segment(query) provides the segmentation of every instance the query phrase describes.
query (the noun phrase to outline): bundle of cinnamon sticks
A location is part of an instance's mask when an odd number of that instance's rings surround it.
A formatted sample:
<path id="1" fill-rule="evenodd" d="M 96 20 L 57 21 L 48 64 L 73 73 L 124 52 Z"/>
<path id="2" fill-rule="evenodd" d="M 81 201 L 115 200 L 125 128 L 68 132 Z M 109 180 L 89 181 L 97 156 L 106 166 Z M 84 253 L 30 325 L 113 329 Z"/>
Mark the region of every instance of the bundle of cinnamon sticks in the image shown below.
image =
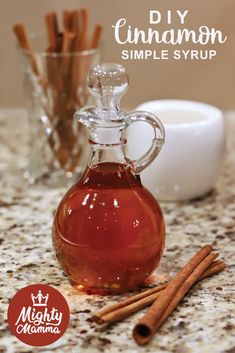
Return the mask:
<path id="1" fill-rule="evenodd" d="M 100 324 L 108 324 L 123 320 L 124 319 L 134 313 L 150 305 L 150 307 L 143 317 L 135 326 L 133 332 L 133 337 L 137 344 L 142 345 L 148 344 L 157 331 L 167 319 L 189 290 L 195 283 L 219 272 L 225 268 L 225 263 L 220 260 L 215 260 L 219 254 L 212 252 L 213 250 L 211 245 L 206 245 L 200 249 L 192 259 L 179 271 L 177 275 L 168 282 L 157 286 L 130 297 L 127 299 L 106 307 L 95 313 L 92 319 Z"/>
<path id="2" fill-rule="evenodd" d="M 97 56 L 102 30 L 102 25 L 95 26 L 91 35 L 89 35 L 89 14 L 87 8 L 83 8 L 79 10 L 64 10 L 62 17 L 62 30 L 59 29 L 58 17 L 55 12 L 48 13 L 45 17 L 45 21 L 48 45 L 41 55 L 35 54 L 26 31 L 24 24 L 17 24 L 12 28 L 15 34 L 19 45 L 25 58 L 31 67 L 32 76 L 36 77 L 38 83 L 41 87 L 43 94 L 41 101 L 35 104 L 42 104 L 51 125 L 51 133 L 48 137 L 48 141 L 54 155 L 61 167 L 68 171 L 73 171 L 79 161 L 81 151 L 78 147 L 78 139 L 82 128 L 79 123 L 76 130 L 74 126 L 73 118 L 75 111 L 84 106 L 87 102 L 88 96 L 86 86 L 86 78 L 89 70 L 94 60 Z M 39 62 L 40 59 L 45 61 L 45 65 Z"/>

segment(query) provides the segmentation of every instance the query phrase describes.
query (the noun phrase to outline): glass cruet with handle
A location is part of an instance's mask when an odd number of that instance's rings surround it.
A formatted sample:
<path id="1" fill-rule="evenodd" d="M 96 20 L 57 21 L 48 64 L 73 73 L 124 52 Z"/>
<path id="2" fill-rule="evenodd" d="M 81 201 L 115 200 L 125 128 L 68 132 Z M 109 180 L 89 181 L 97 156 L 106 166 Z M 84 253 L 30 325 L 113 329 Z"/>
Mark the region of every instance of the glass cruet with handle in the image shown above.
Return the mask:
<path id="1" fill-rule="evenodd" d="M 59 262 L 73 284 L 89 293 L 107 294 L 112 293 L 121 293 L 138 287 L 153 271 L 158 265 L 163 252 L 165 239 L 165 226 L 162 212 L 157 202 L 151 194 L 141 183 L 139 174 L 156 158 L 164 142 L 164 129 L 160 120 L 153 114 L 142 111 L 125 114 L 119 108 L 120 101 L 128 86 L 128 77 L 123 66 L 116 64 L 100 64 L 92 68 L 88 76 L 88 86 L 96 101 L 96 106 L 85 108 L 74 116 L 89 129 L 91 150 L 87 168 L 77 183 L 70 188 L 61 201 L 56 212 L 53 225 L 53 242 Z M 126 142 L 125 131 L 130 124 L 141 121 L 150 124 L 155 132 L 151 147 L 142 157 L 133 161 L 128 158 L 125 151 Z"/>

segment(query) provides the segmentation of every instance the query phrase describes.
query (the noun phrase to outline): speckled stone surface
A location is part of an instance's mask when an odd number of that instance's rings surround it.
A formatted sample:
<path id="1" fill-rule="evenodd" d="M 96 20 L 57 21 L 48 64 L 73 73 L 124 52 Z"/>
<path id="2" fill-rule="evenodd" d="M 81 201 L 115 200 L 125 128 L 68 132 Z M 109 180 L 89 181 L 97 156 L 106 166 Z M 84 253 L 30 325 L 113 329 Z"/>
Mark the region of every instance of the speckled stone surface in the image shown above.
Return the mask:
<path id="1" fill-rule="evenodd" d="M 98 352 L 119 352 L 132 353 L 137 352 L 212 353 L 235 353 L 235 288 L 234 284 L 235 248 L 235 114 L 227 114 L 226 122 L 228 135 L 227 151 L 222 173 L 214 191 L 205 198 L 187 202 L 162 204 L 167 225 L 167 235 L 166 248 L 160 268 L 157 272 L 162 278 L 166 278 L 176 272 L 204 243 L 212 243 L 226 261 L 228 268 L 222 273 L 197 284 L 189 293 L 147 347 L 137 347 L 131 337 L 133 325 L 143 315 L 143 311 L 103 331 L 87 320 L 93 311 L 117 300 L 117 297 L 105 297 L 81 295 L 68 283 L 56 261 L 51 241 L 51 226 L 53 213 L 64 191 L 63 189 L 51 189 L 44 186 L 28 186 L 22 181 L 20 169 L 25 164 L 27 128 L 23 111 L 0 110 L 0 183 L 1 187 L 0 204 L 0 302 L 0 353 L 59 352 L 57 353 Z M 67 298 L 71 311 L 71 319 L 69 327 L 63 337 L 53 345 L 39 348 L 27 346 L 16 339 L 9 331 L 6 318 L 8 303 L 17 290 L 33 283 L 44 283 L 55 287 Z"/>

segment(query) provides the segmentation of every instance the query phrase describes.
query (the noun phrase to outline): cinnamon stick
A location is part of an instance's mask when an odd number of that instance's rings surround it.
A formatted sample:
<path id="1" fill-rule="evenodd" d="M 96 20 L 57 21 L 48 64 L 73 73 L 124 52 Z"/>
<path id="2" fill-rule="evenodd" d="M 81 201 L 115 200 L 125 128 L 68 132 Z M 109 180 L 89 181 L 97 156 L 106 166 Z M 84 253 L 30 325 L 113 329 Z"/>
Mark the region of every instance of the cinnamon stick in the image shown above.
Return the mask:
<path id="1" fill-rule="evenodd" d="M 26 30 L 24 25 L 22 24 L 15 24 L 13 28 L 14 33 L 15 33 L 18 40 L 18 42 L 21 48 L 26 49 L 31 49 L 27 34 L 26 35 Z"/>
<path id="2" fill-rule="evenodd" d="M 72 11 L 71 16 L 71 32 L 76 33 L 74 34 L 79 34 L 79 19 L 78 12 L 79 11 L 76 10 Z"/>
<path id="3" fill-rule="evenodd" d="M 212 245 L 205 245 L 186 265 L 169 283 L 167 287 L 164 291 L 149 309 L 143 318 L 138 322 L 133 331 L 133 336 L 138 345 L 145 345 L 150 341 L 156 331 L 169 315 L 178 303 L 182 298 L 183 293 L 185 294 L 192 285 L 199 279 L 201 275 L 209 266 L 218 255 L 219 254 L 211 254 L 212 249 Z"/>
<path id="4" fill-rule="evenodd" d="M 163 295 L 162 294 L 157 303 L 150 312 L 148 316 L 148 325 L 154 329 L 156 323 L 159 319 L 163 313 L 181 285 L 186 279 L 194 270 L 198 265 L 205 257 L 211 253 L 212 249 L 212 245 L 206 245 L 194 256 L 176 276 L 169 282 L 168 286 Z"/>
<path id="5" fill-rule="evenodd" d="M 72 12 L 73 11 L 65 10 L 63 12 L 63 28 L 65 32 L 71 32 L 72 30 L 72 26 L 73 18 L 72 20 L 73 14 L 72 16 Z"/>
<path id="6" fill-rule="evenodd" d="M 27 50 L 26 54 L 29 58 L 31 62 L 32 70 L 35 74 L 35 75 L 39 76 L 40 74 L 40 73 L 36 59 L 34 55 L 33 54 L 31 47 L 26 30 L 24 25 L 20 23 L 21 24 L 18 24 L 14 25 L 13 30 L 17 38 L 19 46 L 22 49 Z"/>
<path id="7" fill-rule="evenodd" d="M 84 73 L 86 77 L 84 65 L 84 60 L 85 60 L 80 52 L 86 50 L 88 47 L 88 9 L 84 8 L 73 14 L 73 22 L 77 22 L 78 26 L 73 25 L 75 31 L 77 30 L 76 36 L 74 40 L 73 50 L 74 54 L 71 61 L 71 69 L 72 75 L 71 73 L 70 96 L 69 105 L 76 104 L 83 106 L 82 100 L 77 97 L 77 91 L 78 87 L 83 85 L 83 79 Z"/>
<path id="8" fill-rule="evenodd" d="M 101 36 L 103 29 L 104 28 L 100 25 L 96 25 L 94 31 L 91 42 L 90 48 L 93 49 L 97 48 L 99 45 Z"/>
<path id="9" fill-rule="evenodd" d="M 45 15 L 45 21 L 47 33 L 48 42 L 49 46 L 46 51 L 47 54 L 45 58 L 47 70 L 47 74 L 49 83 L 53 90 L 54 101 L 55 100 L 57 100 L 57 91 L 61 89 L 61 82 L 58 73 L 59 58 L 52 55 L 58 51 L 61 45 L 62 36 L 59 36 L 59 32 L 58 25 L 57 16 L 55 12 L 51 12 Z M 53 118 L 50 120 L 54 120 Z"/>
<path id="10" fill-rule="evenodd" d="M 114 311 L 106 314 L 99 318 L 95 316 L 94 321 L 101 324 L 106 323 L 112 323 L 123 320 L 124 319 L 134 313 L 152 304 L 159 297 L 163 290 L 158 292 L 157 292 L 147 296 L 128 305 Z"/>
<path id="11" fill-rule="evenodd" d="M 78 49 L 80 51 L 86 50 L 88 46 L 88 11 L 86 8 L 82 8 L 80 11 L 79 16 L 80 14 L 81 30 L 81 34 L 80 41 Z"/>
<path id="12" fill-rule="evenodd" d="M 52 50 L 56 51 L 57 48 L 58 34 L 59 33 L 58 28 L 57 16 L 55 12 L 50 12 L 45 16 L 45 20 L 47 29 L 48 40 L 49 46 Z"/>
<path id="13" fill-rule="evenodd" d="M 153 288 L 146 290 L 141 293 L 132 296 L 127 299 L 109 306 L 105 307 L 94 314 L 93 319 L 98 323 L 111 323 L 119 321 L 124 319 L 134 313 L 148 306 L 154 302 L 159 296 L 162 291 L 167 287 L 168 283 L 164 283 L 166 284 L 158 285 Z M 202 274 L 198 280 L 199 281 L 221 271 L 226 267 L 223 261 L 218 260 L 213 262 L 206 271 Z"/>
<path id="14" fill-rule="evenodd" d="M 226 266 L 224 262 L 220 260 L 216 260 L 218 261 L 214 261 L 205 272 L 201 275 L 199 280 L 202 280 L 210 276 L 219 272 L 220 272 L 225 269 Z"/>
<path id="15" fill-rule="evenodd" d="M 159 321 L 158 325 L 156 326 L 156 330 L 160 327 L 169 316 L 184 296 L 203 273 L 208 266 L 208 262 L 209 263 L 214 260 L 215 256 L 219 255 L 217 254 L 210 254 L 201 262 L 186 280 L 178 290 L 176 294 Z"/>
<path id="16" fill-rule="evenodd" d="M 121 308 L 138 301 L 153 294 L 161 291 L 167 287 L 167 283 L 164 284 L 160 285 L 159 285 L 142 292 L 138 294 L 132 296 L 120 302 L 116 303 L 112 305 L 107 306 L 95 313 L 95 317 L 100 318 L 107 314 Z"/>
<path id="17" fill-rule="evenodd" d="M 52 53 L 54 52 L 53 48 L 48 48 L 46 51 L 47 55 L 45 57 L 46 66 L 47 78 L 50 85 L 52 87 L 56 90 L 57 89 L 57 85 L 56 83 L 57 79 L 56 72 L 55 61 L 53 57 L 52 58 Z"/>
<path id="18" fill-rule="evenodd" d="M 75 39 L 75 34 L 68 32 L 64 32 L 63 39 L 62 50 L 62 54 L 64 54 L 61 59 L 60 69 L 62 78 L 64 83 L 64 89 L 68 89 L 68 85 L 71 79 L 69 67 L 70 67 L 71 56 L 70 55 L 72 51 L 74 39 Z"/>
<path id="19" fill-rule="evenodd" d="M 62 49 L 63 39 L 63 32 L 58 32 L 57 35 L 57 44 L 56 51 L 57 53 L 61 53 Z"/>

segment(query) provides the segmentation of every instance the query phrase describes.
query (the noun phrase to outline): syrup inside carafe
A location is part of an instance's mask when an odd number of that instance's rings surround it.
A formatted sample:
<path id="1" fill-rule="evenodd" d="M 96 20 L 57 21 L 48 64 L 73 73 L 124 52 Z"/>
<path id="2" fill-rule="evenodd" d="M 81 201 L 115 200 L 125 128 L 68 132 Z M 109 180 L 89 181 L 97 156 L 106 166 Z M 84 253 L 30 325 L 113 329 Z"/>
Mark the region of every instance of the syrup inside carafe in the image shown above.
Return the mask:
<path id="1" fill-rule="evenodd" d="M 89 78 L 92 83 L 92 89 L 98 96 L 98 108 L 89 108 L 78 115 L 81 119 L 91 130 L 90 138 L 91 148 L 91 153 L 88 165 L 80 180 L 65 194 L 57 210 L 53 225 L 53 241 L 57 257 L 65 272 L 73 283 L 79 288 L 91 293 L 107 294 L 125 292 L 138 287 L 153 271 L 159 263 L 164 248 L 165 230 L 163 215 L 157 202 L 148 190 L 142 186 L 140 177 L 136 170 L 145 168 L 151 158 L 148 154 L 153 154 L 153 150 L 148 151 L 141 161 L 129 161 L 125 154 L 125 145 L 124 130 L 128 126 L 126 116 L 118 112 L 118 102 L 120 97 L 126 89 L 127 76 L 120 65 L 110 67 L 98 65 L 90 74 Z M 154 148 L 155 154 L 159 141 L 159 136 Z M 115 83 L 110 90 L 110 80 Z M 116 94 L 116 100 L 112 97 Z"/>

